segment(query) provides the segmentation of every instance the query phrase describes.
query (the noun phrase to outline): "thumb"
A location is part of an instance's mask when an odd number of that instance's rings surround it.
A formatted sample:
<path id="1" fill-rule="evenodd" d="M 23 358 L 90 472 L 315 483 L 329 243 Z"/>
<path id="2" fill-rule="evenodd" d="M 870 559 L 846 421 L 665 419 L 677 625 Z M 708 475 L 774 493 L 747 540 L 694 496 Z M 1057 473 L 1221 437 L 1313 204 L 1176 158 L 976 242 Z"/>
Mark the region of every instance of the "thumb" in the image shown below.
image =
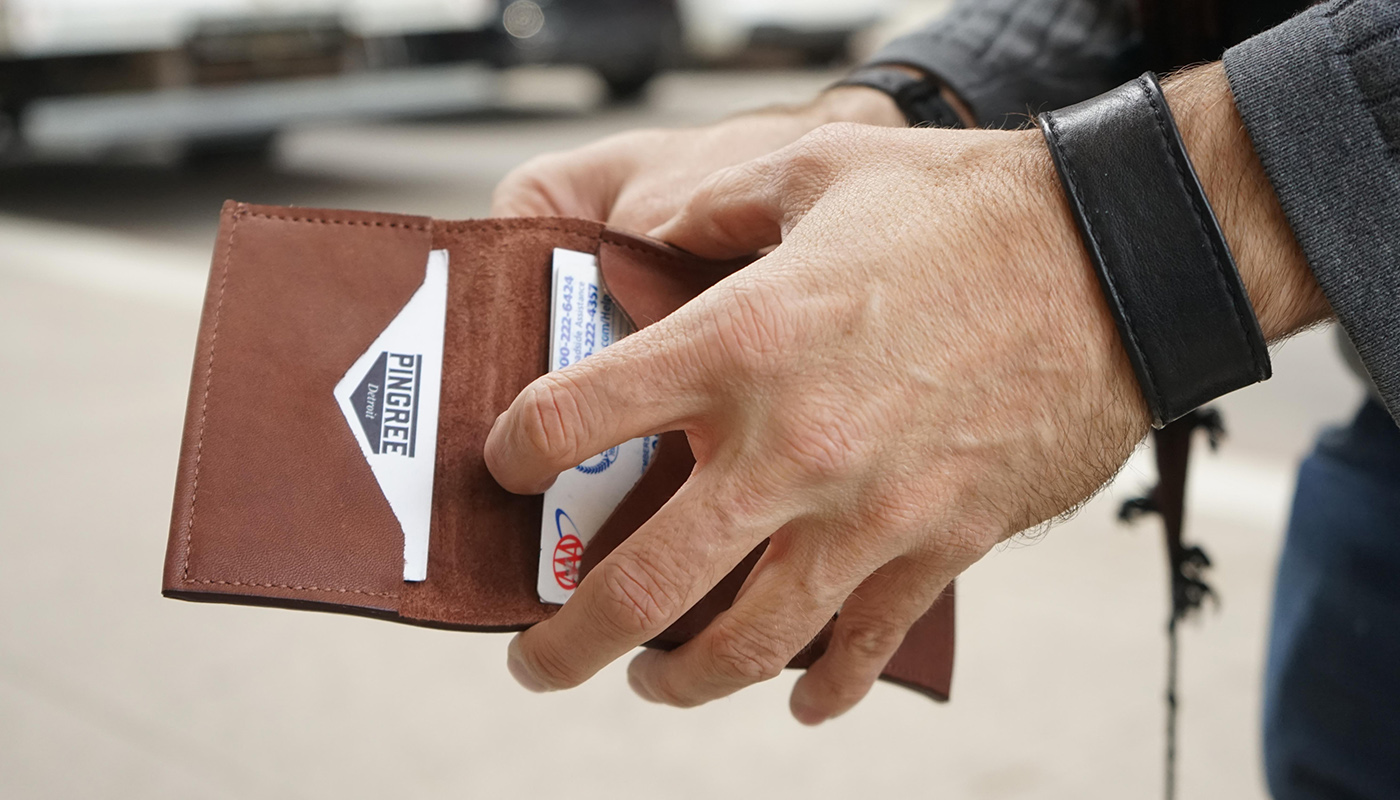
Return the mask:
<path id="1" fill-rule="evenodd" d="M 485 442 L 484 457 L 489 471 L 506 490 L 529 495 L 544 491 L 560 473 L 609 448 L 640 436 L 676 429 L 706 407 L 705 380 L 696 359 L 686 352 L 686 338 L 665 332 L 671 317 L 558 371 L 548 373 L 526 387 L 496 421 Z"/>
<path id="2" fill-rule="evenodd" d="M 748 255 L 781 243 L 783 230 L 791 215 L 786 196 L 775 177 L 779 170 L 777 161 L 770 156 L 716 172 L 698 187 L 686 204 L 675 216 L 652 231 L 650 236 L 670 243 L 703 258 L 730 259 Z"/>

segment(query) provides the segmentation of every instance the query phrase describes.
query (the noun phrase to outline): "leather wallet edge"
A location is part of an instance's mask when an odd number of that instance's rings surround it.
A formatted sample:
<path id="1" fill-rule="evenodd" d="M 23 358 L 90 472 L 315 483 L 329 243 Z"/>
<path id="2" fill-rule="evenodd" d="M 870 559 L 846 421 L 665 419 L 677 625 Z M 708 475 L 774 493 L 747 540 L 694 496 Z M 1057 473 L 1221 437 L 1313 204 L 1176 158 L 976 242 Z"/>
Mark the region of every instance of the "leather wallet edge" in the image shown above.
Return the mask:
<path id="1" fill-rule="evenodd" d="M 202 427 L 204 406 L 212 376 L 212 346 L 216 336 L 211 323 L 219 313 L 220 290 L 227 277 L 231 252 L 231 239 L 238 218 L 245 208 L 244 204 L 229 200 L 222 205 L 220 223 L 205 292 L 198 330 L 185 413 L 164 568 L 162 593 L 167 596 L 184 596 L 188 577 L 188 566 L 197 489 L 198 464 L 201 457 L 201 441 L 195 433 Z"/>

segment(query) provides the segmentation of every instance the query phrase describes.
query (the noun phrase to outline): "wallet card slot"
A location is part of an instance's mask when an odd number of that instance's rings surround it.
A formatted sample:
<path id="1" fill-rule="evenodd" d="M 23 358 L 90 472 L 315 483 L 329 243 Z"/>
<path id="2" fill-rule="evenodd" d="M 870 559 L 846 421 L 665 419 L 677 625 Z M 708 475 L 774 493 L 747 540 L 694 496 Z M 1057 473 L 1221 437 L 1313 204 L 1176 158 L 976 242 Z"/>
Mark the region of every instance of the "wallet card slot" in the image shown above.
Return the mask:
<path id="1" fill-rule="evenodd" d="M 596 253 L 602 225 L 575 220 L 521 219 L 433 224 L 433 247 L 449 252 L 448 306 L 433 513 L 426 581 L 404 586 L 400 614 L 411 619 L 476 629 L 521 628 L 550 616 L 556 607 L 539 602 L 535 589 L 541 497 L 513 495 L 501 488 L 487 470 L 483 456 L 485 440 L 494 421 L 524 387 L 548 370 L 551 256 L 555 246 Z"/>
<path id="2" fill-rule="evenodd" d="M 379 611 L 396 610 L 401 583 L 402 543 L 399 527 L 332 396 L 333 386 L 421 284 L 430 239 L 426 219 L 251 206 L 226 204 L 208 287 L 188 405 L 164 584 L 166 594 L 247 596 Z"/>

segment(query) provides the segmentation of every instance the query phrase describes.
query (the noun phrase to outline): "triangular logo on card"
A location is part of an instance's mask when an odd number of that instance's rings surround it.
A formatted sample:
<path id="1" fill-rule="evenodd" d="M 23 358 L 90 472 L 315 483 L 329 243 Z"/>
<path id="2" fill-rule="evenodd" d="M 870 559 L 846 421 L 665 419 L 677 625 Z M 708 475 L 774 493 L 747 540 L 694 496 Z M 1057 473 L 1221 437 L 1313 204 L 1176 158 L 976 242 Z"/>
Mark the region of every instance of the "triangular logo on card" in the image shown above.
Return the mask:
<path id="1" fill-rule="evenodd" d="M 351 402 L 368 441 L 372 452 L 378 454 L 380 450 L 384 399 L 385 371 L 388 355 L 387 351 L 381 353 L 351 396 Z"/>
<path id="2" fill-rule="evenodd" d="M 377 455 L 389 454 L 413 458 L 416 453 L 419 390 L 423 365 L 423 355 L 382 351 L 350 397 L 352 407 L 368 441 L 370 451 Z"/>

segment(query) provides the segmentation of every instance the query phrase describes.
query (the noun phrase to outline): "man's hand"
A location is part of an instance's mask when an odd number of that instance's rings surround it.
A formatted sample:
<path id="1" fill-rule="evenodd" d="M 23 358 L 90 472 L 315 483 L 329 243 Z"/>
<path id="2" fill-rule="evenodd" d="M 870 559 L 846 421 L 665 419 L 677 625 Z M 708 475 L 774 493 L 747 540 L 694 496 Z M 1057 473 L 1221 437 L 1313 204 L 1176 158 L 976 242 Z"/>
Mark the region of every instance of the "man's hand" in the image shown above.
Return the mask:
<path id="1" fill-rule="evenodd" d="M 530 384 L 498 420 L 486 444 L 486 462 L 503 487 L 521 493 L 542 491 L 558 473 L 626 439 L 676 428 L 687 431 L 698 463 L 688 483 L 647 523 L 593 570 L 556 616 L 521 634 L 510 646 L 510 669 L 523 684 L 537 690 L 573 687 L 622 654 L 660 633 L 766 537 L 772 541 L 733 605 L 690 642 L 673 651 L 638 654 L 628 674 L 635 689 L 649 699 L 681 706 L 700 704 L 773 676 L 839 612 L 828 651 L 799 679 L 790 704 L 798 720 L 813 724 L 847 710 L 864 695 L 907 632 L 951 579 L 1005 538 L 1073 508 L 1114 474 L 1149 427 L 1144 404 L 1038 132 L 908 130 L 829 125 L 780 152 L 714 175 L 657 235 L 701 255 L 727 258 L 782 242 L 772 253 L 723 281 L 668 318 L 563 371 Z M 1275 339 L 1327 313 L 1240 126 L 1218 68 L 1167 88 L 1268 336 Z"/>
<path id="2" fill-rule="evenodd" d="M 670 130 L 641 130 L 615 135 L 573 151 L 540 156 L 513 170 L 498 186 L 493 197 L 491 216 L 574 216 L 606 222 L 616 228 L 638 232 L 649 230 L 674 215 L 700 183 L 713 172 L 778 150 L 823 124 L 840 121 L 903 127 L 905 120 L 891 99 L 879 91 L 861 87 L 841 87 L 827 91 L 806 106 L 762 110 L 739 115 L 705 127 Z"/>

